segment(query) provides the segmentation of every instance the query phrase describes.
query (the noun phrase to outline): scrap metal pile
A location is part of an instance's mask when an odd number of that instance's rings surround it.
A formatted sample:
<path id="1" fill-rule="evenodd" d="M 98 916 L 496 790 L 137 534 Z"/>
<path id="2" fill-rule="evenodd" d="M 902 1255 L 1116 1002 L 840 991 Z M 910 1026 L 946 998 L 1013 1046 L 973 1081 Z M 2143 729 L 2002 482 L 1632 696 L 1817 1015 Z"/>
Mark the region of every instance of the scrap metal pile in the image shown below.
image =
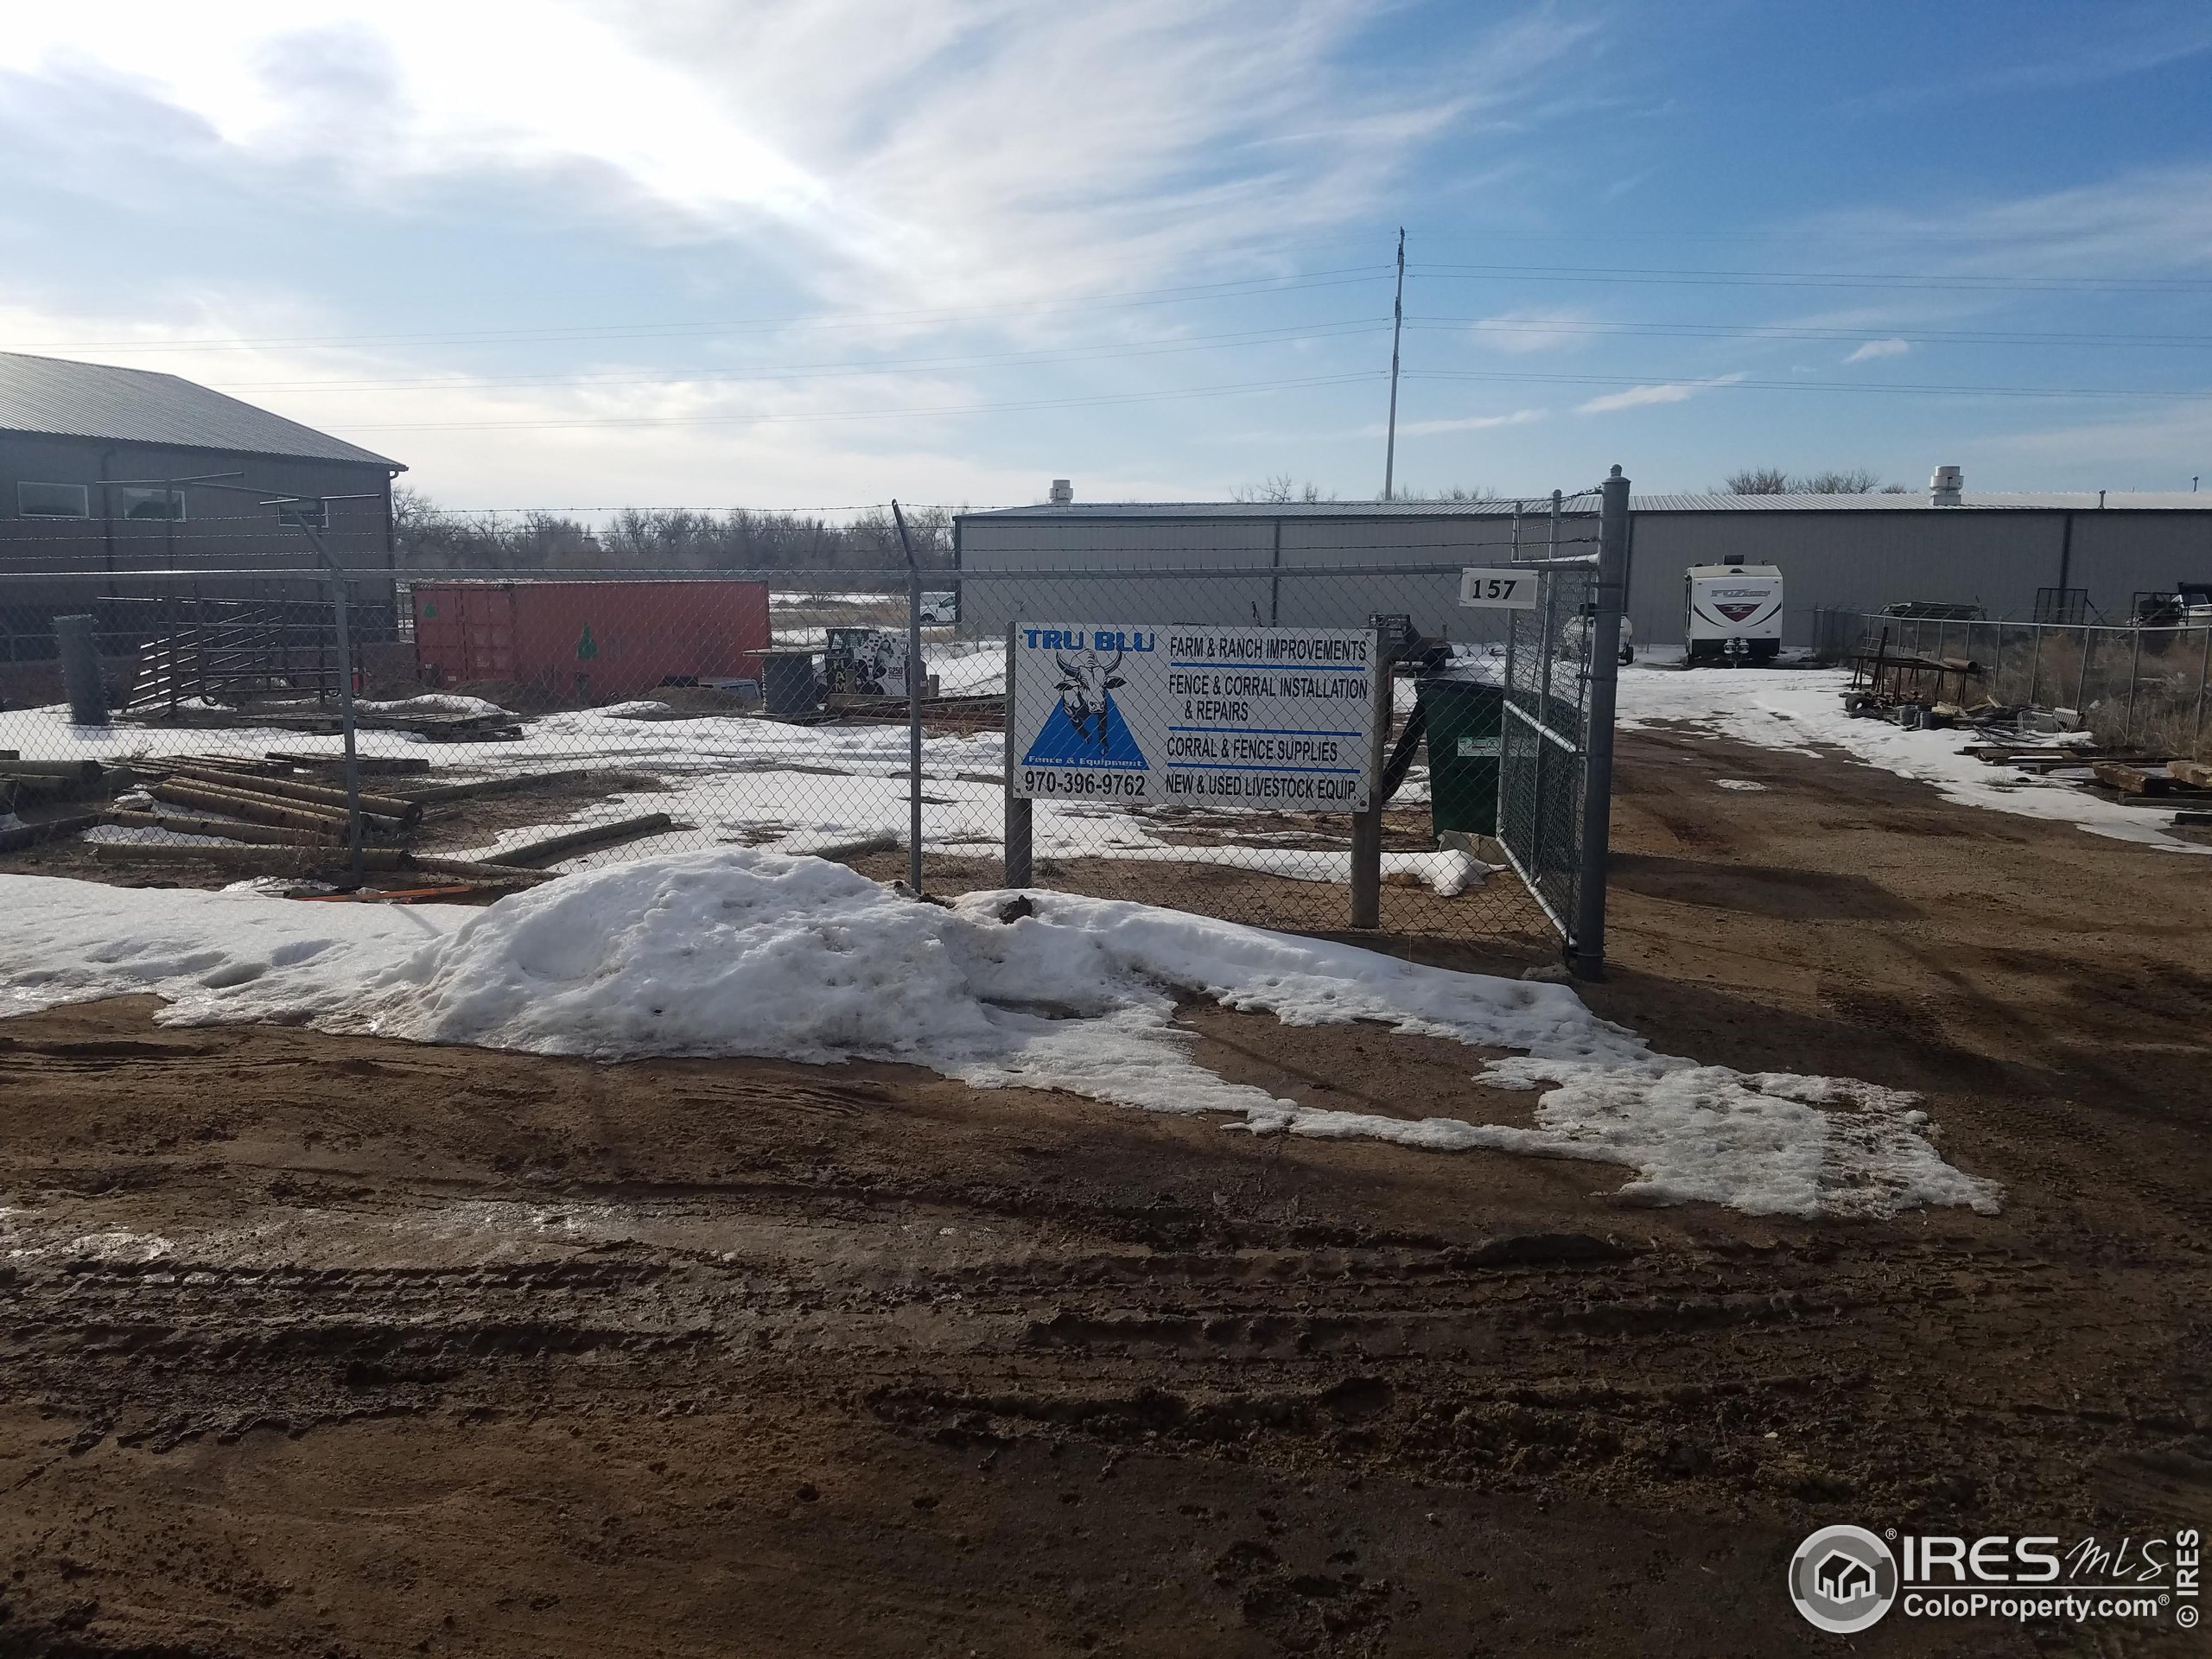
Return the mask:
<path id="1" fill-rule="evenodd" d="M 1970 658 L 1929 656 L 1891 645 L 1890 631 L 1885 627 L 1870 641 L 1863 639 L 1850 658 L 1852 679 L 1843 696 L 1846 712 L 1853 716 L 1883 719 L 1909 728 L 1942 728 L 2003 715 L 1988 689 L 1988 667 Z"/>

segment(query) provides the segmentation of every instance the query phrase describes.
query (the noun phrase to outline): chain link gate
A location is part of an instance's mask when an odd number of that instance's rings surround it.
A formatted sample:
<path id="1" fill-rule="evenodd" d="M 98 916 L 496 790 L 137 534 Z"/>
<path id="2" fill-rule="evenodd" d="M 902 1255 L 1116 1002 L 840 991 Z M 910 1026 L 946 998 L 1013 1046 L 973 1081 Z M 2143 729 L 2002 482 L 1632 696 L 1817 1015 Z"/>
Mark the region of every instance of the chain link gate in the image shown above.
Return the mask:
<path id="1" fill-rule="evenodd" d="M 1583 802 L 1587 779 L 1588 710 L 1592 683 L 1588 664 L 1594 571 L 1589 565 L 1540 570 L 1536 607 L 1510 613 L 1500 739 L 1498 846 L 1560 938 L 1572 941 L 1582 865 Z"/>

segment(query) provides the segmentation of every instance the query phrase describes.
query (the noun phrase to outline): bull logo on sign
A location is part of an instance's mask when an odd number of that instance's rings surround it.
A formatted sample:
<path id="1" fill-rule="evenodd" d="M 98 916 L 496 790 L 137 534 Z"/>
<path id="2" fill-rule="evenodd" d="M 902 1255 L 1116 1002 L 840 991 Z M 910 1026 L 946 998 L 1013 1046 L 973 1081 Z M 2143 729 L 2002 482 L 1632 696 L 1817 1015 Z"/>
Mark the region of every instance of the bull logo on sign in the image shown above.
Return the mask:
<path id="1" fill-rule="evenodd" d="M 1110 694 L 1126 683 L 1116 673 L 1124 654 L 1118 647 L 1109 660 L 1102 662 L 1096 651 L 1084 651 L 1077 662 L 1057 652 L 1052 658 L 1061 677 L 1056 688 L 1070 723 L 1084 744 L 1095 744 L 1103 760 L 1111 748 L 1109 725 L 1114 704 Z"/>

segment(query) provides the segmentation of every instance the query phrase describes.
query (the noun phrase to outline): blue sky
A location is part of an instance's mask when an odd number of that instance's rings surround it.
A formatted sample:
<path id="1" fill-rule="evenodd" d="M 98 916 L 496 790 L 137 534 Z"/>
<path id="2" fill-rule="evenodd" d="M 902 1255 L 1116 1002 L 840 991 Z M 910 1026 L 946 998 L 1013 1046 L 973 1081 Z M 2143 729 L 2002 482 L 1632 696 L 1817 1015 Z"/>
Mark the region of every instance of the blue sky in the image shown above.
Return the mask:
<path id="1" fill-rule="evenodd" d="M 217 0 L 191 6 L 94 2 L 16 17 L 0 44 L 0 346 L 172 369 L 406 461 L 419 487 L 460 506 L 1020 502 L 1066 474 L 1082 499 L 1210 499 L 1282 474 L 1353 499 L 1381 488 L 1393 238 L 1403 224 L 1409 251 L 1397 481 L 1532 494 L 1589 483 L 1618 461 L 1643 488 L 1706 488 L 1740 466 L 1864 467 L 1909 485 L 1956 461 L 1976 488 L 2182 488 L 2212 468 L 2212 9 L 2198 3 L 1356 3 L 1354 0 L 1145 0 L 1077 6 L 1001 0 Z"/>

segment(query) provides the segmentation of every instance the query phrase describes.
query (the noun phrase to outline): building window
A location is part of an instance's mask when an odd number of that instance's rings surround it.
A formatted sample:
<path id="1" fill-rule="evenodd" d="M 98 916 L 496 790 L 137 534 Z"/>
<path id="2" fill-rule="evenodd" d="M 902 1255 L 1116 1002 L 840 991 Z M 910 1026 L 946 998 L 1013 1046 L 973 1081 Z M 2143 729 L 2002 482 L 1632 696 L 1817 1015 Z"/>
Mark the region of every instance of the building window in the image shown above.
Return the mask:
<path id="1" fill-rule="evenodd" d="M 81 485 L 21 482 L 17 487 L 19 515 L 22 517 L 83 518 L 90 517 L 87 486 Z"/>
<path id="2" fill-rule="evenodd" d="M 124 519 L 161 521 L 164 519 L 184 520 L 187 517 L 182 490 L 168 491 L 157 487 L 125 486 L 113 489 L 116 516 Z"/>
<path id="3" fill-rule="evenodd" d="M 305 527 L 320 531 L 327 529 L 327 502 L 320 499 L 308 499 L 302 500 L 281 503 L 277 505 L 278 520 L 281 524 L 295 528 Z"/>

